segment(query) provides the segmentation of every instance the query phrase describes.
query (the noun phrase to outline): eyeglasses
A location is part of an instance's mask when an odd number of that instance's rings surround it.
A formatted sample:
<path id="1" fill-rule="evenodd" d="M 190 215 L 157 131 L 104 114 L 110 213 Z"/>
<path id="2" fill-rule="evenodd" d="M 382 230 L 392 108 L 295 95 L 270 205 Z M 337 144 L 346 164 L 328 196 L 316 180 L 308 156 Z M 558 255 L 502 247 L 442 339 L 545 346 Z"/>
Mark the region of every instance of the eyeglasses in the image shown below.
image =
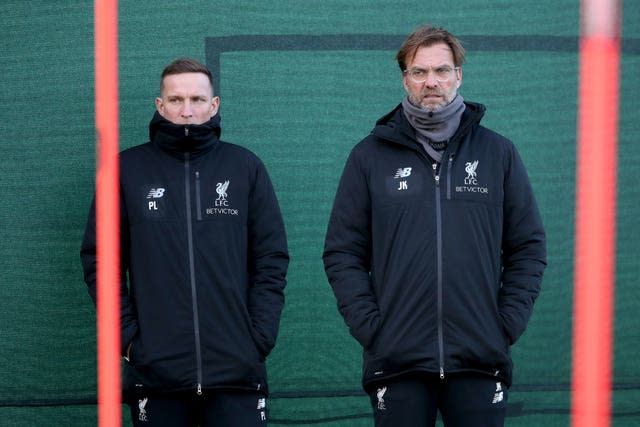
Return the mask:
<path id="1" fill-rule="evenodd" d="M 408 74 L 411 80 L 416 83 L 423 83 L 428 79 L 429 71 L 431 69 L 434 73 L 436 81 L 442 83 L 447 82 L 452 78 L 453 72 L 459 70 L 461 67 L 456 67 L 452 68 L 448 66 L 442 66 L 440 67 L 427 69 L 419 68 L 415 68 L 407 69 L 403 71 L 404 74 Z"/>

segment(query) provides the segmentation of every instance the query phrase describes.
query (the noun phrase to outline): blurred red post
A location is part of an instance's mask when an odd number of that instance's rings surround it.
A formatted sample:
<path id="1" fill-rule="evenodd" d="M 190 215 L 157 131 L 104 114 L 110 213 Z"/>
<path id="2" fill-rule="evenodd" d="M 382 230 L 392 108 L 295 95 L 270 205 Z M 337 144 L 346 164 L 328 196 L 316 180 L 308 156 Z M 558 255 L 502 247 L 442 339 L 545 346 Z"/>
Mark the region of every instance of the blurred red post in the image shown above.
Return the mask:
<path id="1" fill-rule="evenodd" d="M 577 166 L 575 262 L 571 426 L 576 427 L 602 427 L 611 425 L 614 284 L 615 274 L 616 194 L 620 45 L 619 30 L 620 6 L 618 0 L 581 0 L 581 18 Z"/>
<path id="2" fill-rule="evenodd" d="M 97 244 L 97 331 L 98 355 L 98 415 L 99 427 L 121 426 L 120 342 L 119 291 L 120 286 L 119 189 L 118 138 L 119 134 L 118 73 L 118 0 L 95 0 L 94 8 L 95 50 L 95 107 L 97 140 L 96 204 Z"/>

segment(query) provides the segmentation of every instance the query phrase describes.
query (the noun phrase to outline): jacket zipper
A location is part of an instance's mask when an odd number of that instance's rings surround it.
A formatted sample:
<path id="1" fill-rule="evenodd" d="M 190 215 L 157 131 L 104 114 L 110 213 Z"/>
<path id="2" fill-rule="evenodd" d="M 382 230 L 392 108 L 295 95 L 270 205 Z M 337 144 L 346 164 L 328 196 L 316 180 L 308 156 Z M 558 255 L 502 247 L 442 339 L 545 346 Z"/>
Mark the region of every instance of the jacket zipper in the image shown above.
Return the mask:
<path id="1" fill-rule="evenodd" d="M 195 336 L 195 346 L 197 366 L 197 385 L 196 387 L 198 396 L 202 394 L 202 371 L 201 348 L 197 299 L 194 258 L 192 219 L 190 184 L 190 166 L 189 153 L 185 153 L 185 184 L 186 206 L 186 212 L 188 247 L 188 251 L 190 278 L 190 282 L 192 298 L 194 330 Z M 184 131 L 187 132 L 187 127 Z"/>
<path id="2" fill-rule="evenodd" d="M 201 199 L 200 192 L 200 182 L 199 171 L 195 171 L 195 182 L 196 200 L 197 220 L 200 221 L 202 220 Z"/>
<path id="3" fill-rule="evenodd" d="M 454 156 L 455 155 L 451 154 L 450 155 L 448 159 L 447 176 L 447 200 L 451 200 L 451 176 L 452 164 Z"/>
<path id="4" fill-rule="evenodd" d="M 441 215 L 440 184 L 440 172 L 437 163 L 433 163 L 433 168 L 435 183 L 436 224 L 437 261 L 437 320 L 438 340 L 439 362 L 439 371 L 440 379 L 444 379 L 443 324 L 443 294 L 442 271 L 442 236 Z"/>

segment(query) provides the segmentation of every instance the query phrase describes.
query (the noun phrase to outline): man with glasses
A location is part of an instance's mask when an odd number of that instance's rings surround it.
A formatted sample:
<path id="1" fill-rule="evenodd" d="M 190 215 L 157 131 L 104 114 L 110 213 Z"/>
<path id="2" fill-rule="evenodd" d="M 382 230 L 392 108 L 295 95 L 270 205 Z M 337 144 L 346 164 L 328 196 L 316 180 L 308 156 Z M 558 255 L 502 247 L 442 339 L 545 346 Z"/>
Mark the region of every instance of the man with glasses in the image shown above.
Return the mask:
<path id="1" fill-rule="evenodd" d="M 264 164 L 250 150 L 221 140 L 219 108 L 220 100 L 214 93 L 212 75 L 204 64 L 189 58 L 180 58 L 170 63 L 160 75 L 160 96 L 155 99 L 156 111 L 149 125 L 149 142 L 125 150 L 120 154 L 121 238 L 121 354 L 125 360 L 123 384 L 125 399 L 130 406 L 133 426 L 166 427 L 254 427 L 267 425 L 266 395 L 267 391 L 266 359 L 275 344 L 284 298 L 285 278 L 289 260 L 284 225 L 276 195 Z M 96 239 L 95 208 L 92 204 L 81 252 L 85 278 L 91 297 L 96 299 Z"/>
<path id="2" fill-rule="evenodd" d="M 486 107 L 463 99 L 458 90 L 461 84 L 464 50 L 459 40 L 445 29 L 421 25 L 405 40 L 396 56 L 407 95 L 397 107 L 377 122 L 371 134 L 354 147 L 347 161 L 337 191 L 327 231 L 323 259 L 327 276 L 337 299 L 338 307 L 351 333 L 364 348 L 363 386 L 370 396 L 376 426 L 435 426 L 438 410 L 446 427 L 503 426 L 512 374 L 510 348 L 525 330 L 539 292 L 546 263 L 545 234 L 528 175 L 513 143 L 480 124 Z"/>

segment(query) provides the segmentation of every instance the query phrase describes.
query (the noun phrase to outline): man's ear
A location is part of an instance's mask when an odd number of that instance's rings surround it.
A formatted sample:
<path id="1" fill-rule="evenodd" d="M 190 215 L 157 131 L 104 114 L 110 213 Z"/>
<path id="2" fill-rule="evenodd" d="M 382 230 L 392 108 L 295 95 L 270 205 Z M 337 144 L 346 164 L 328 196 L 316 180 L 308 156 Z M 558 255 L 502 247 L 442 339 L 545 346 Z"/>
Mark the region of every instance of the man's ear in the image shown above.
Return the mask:
<path id="1" fill-rule="evenodd" d="M 220 104 L 220 99 L 218 96 L 214 96 L 211 101 L 211 117 L 213 117 L 218 112 Z"/>
<path id="2" fill-rule="evenodd" d="M 162 99 L 163 98 L 158 97 L 156 99 L 155 97 L 155 102 L 156 110 L 157 110 L 159 114 L 163 115 L 164 111 L 164 105 Z"/>
<path id="3" fill-rule="evenodd" d="M 407 83 L 407 76 L 405 75 L 404 74 L 402 78 L 403 86 L 404 88 L 407 93 L 409 93 L 409 89 Z"/>

